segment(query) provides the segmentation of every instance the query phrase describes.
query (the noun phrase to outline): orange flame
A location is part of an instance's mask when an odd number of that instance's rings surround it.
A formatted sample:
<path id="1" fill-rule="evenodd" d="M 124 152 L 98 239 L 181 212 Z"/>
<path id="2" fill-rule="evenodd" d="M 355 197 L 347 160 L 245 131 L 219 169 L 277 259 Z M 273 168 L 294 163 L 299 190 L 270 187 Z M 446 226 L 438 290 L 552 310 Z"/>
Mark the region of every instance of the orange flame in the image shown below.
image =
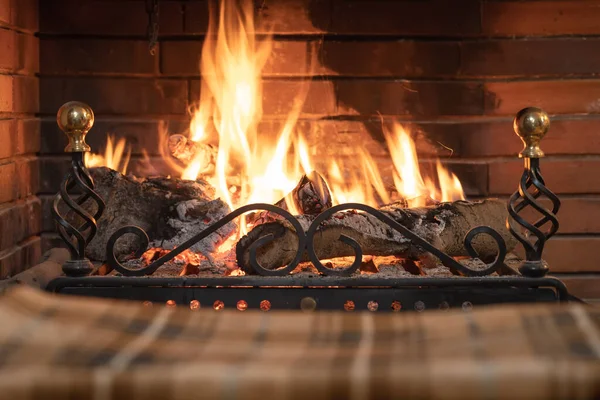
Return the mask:
<path id="1" fill-rule="evenodd" d="M 262 118 L 262 71 L 272 47 L 272 36 L 261 37 L 260 42 L 255 35 L 252 0 L 222 0 L 218 9 L 212 7 L 207 36 L 202 49 L 200 68 L 202 78 L 200 94 L 189 128 L 189 140 L 198 144 L 216 146 L 216 157 L 208 157 L 200 153 L 196 154 L 181 172 L 182 178 L 192 180 L 200 176 L 210 181 L 215 187 L 218 195 L 233 209 L 246 204 L 259 202 L 274 203 L 285 197 L 295 186 L 303 173 L 308 173 L 323 162 L 322 158 L 314 157 L 301 132 L 295 128 L 310 81 L 304 86 L 291 106 L 280 132 L 259 132 L 258 125 Z M 412 206 L 425 205 L 429 197 L 441 201 L 464 199 L 464 194 L 458 178 L 437 162 L 436 177 L 422 177 L 415 145 L 409 133 L 397 122 L 390 127 L 384 127 L 384 136 L 391 160 L 385 161 L 393 167 L 390 176 L 383 176 L 375 159 L 357 143 L 353 157 L 330 157 L 321 173 L 330 187 L 333 204 L 356 202 L 377 206 L 395 200 L 392 187 L 385 182 L 393 183 L 397 193 Z M 240 234 L 245 233 L 246 227 L 242 222 Z"/>
<path id="2" fill-rule="evenodd" d="M 115 143 L 113 135 L 107 135 L 107 142 L 104 155 L 89 153 L 84 153 L 84 163 L 88 168 L 105 166 L 122 173 L 122 174 L 126 174 L 126 173 L 130 158 L 131 150 L 126 144 L 126 140 L 122 138 Z"/>

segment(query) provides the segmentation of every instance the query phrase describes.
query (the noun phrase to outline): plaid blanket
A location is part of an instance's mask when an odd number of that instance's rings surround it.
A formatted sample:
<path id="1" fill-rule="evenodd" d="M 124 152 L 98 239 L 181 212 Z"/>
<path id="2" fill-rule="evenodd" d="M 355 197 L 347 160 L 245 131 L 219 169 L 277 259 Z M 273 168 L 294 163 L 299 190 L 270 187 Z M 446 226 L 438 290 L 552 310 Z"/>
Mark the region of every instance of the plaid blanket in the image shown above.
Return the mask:
<path id="1" fill-rule="evenodd" d="M 435 312 L 419 314 L 388 314 L 363 312 L 311 313 L 177 309 L 106 300 L 96 300 L 52 295 L 21 286 L 0 298 L 0 397 L 8 399 L 218 399 L 363 399 L 367 398 L 440 399 L 590 399 L 600 397 L 600 310 L 579 305 L 502 306 L 468 312 Z"/>

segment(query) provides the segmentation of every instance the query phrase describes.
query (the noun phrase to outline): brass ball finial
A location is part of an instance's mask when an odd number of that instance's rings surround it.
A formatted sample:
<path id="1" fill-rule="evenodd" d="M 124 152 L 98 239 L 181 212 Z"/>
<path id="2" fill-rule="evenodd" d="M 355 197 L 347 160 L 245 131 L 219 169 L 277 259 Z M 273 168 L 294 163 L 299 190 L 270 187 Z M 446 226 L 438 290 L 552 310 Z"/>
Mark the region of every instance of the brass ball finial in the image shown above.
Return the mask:
<path id="1" fill-rule="evenodd" d="M 525 147 L 518 156 L 522 158 L 537 158 L 544 157 L 544 153 L 539 146 L 541 140 L 548 131 L 550 124 L 550 120 L 548 114 L 541 109 L 534 107 L 529 107 L 523 109 L 516 114 L 513 125 L 514 130 L 524 143 Z"/>
<path id="2" fill-rule="evenodd" d="M 65 152 L 88 152 L 92 149 L 85 141 L 85 136 L 94 124 L 94 113 L 90 106 L 80 102 L 73 101 L 68 102 L 61 106 L 57 114 L 57 123 L 59 127 L 67 136 L 69 140 L 69 144 L 65 147 Z"/>

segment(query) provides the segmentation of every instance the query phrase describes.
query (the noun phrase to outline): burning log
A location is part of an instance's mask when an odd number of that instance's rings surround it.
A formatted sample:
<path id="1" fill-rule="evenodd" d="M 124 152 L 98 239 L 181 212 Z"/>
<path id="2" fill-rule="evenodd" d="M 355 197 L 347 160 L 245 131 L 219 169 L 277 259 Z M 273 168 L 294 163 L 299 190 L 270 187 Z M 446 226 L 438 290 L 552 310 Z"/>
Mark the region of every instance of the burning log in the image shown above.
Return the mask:
<path id="1" fill-rule="evenodd" d="M 213 146 L 203 143 L 195 142 L 180 134 L 170 135 L 168 141 L 168 146 L 170 154 L 175 158 L 187 165 L 193 162 L 197 162 L 200 168 L 199 173 L 205 174 L 207 173 L 211 173 L 214 168 L 216 157 L 217 149 Z"/>
<path id="2" fill-rule="evenodd" d="M 98 227 L 97 234 L 87 247 L 86 254 L 91 260 L 105 261 L 108 240 L 115 231 L 124 226 L 131 225 L 139 226 L 147 232 L 150 240 L 150 246 L 170 249 L 183 242 L 230 212 L 229 208 L 221 199 L 214 199 L 215 189 L 203 180 L 189 181 L 165 177 L 141 179 L 123 175 L 111 169 L 102 167 L 89 169 L 96 185 L 96 191 L 105 200 L 106 208 L 101 218 L 97 221 Z M 232 222 L 190 249 L 208 256 L 237 229 Z M 129 254 L 137 249 L 138 239 L 133 235 L 126 235 L 118 241 L 114 251 L 117 256 Z M 85 202 L 82 207 L 89 208 L 92 204 Z"/>
<path id="3" fill-rule="evenodd" d="M 286 196 L 274 204 L 276 206 L 297 215 L 316 215 L 332 207 L 332 201 L 330 193 L 325 180 L 318 172 L 313 171 L 308 174 L 303 175 L 295 188 Z M 277 214 L 266 212 L 262 212 L 253 217 L 248 218 L 248 222 L 254 226 L 281 219 Z"/>
<path id="4" fill-rule="evenodd" d="M 325 180 L 318 172 L 313 171 L 308 174 L 303 175 L 298 184 L 286 198 L 281 199 L 276 205 L 284 209 L 289 210 L 287 206 L 291 201 L 298 214 L 305 215 L 316 215 L 324 211 L 332 206 L 332 201 L 330 193 Z"/>
<path id="5" fill-rule="evenodd" d="M 396 203 L 379 209 L 386 215 L 405 226 L 440 250 L 451 256 L 468 256 L 464 244 L 465 235 L 473 228 L 480 226 L 488 226 L 497 231 L 503 238 L 509 252 L 515 247 L 516 242 L 505 226 L 507 214 L 505 202 L 494 199 L 474 202 L 460 201 L 419 208 L 404 208 Z M 368 213 L 360 213 L 353 211 L 343 211 L 333 215 L 322 223 L 314 238 L 314 247 L 319 260 L 353 255 L 353 249 L 339 240 L 340 235 L 345 235 L 355 240 L 362 248 L 364 255 L 387 256 L 416 259 L 424 255 L 424 251 L 383 222 Z M 257 250 L 257 260 L 265 269 L 275 269 L 288 264 L 295 256 L 298 246 L 298 239 L 293 229 L 286 220 L 279 220 L 257 226 L 237 242 L 236 253 L 239 266 L 248 273 L 253 273 L 252 268 L 249 264 L 249 248 L 257 239 L 272 233 L 275 239 Z M 496 244 L 492 238 L 483 234 L 476 237 L 472 243 L 474 248 L 483 259 L 495 256 L 497 252 Z M 299 221 L 306 231 L 310 225 L 315 216 L 297 216 Z M 305 253 L 301 261 L 307 261 L 309 256 Z"/>

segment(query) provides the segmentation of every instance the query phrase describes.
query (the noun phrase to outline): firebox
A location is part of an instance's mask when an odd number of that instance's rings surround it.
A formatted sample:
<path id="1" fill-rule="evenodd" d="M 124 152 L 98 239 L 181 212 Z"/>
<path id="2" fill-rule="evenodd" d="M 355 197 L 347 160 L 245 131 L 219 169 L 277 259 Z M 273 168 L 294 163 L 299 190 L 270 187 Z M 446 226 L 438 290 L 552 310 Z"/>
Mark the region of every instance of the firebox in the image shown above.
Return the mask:
<path id="1" fill-rule="evenodd" d="M 172 249 L 147 249 L 149 238 L 145 230 L 136 225 L 119 226 L 106 242 L 107 267 L 124 276 L 102 277 L 88 276 L 95 270 L 85 251 L 99 228 L 97 223 L 111 206 L 95 190 L 95 183 L 84 162 L 84 153 L 90 150 L 84 138 L 93 124 L 93 111 L 84 103 L 70 102 L 59 109 L 57 122 L 69 137 L 66 151 L 72 154 L 72 164 L 54 201 L 53 209 L 61 237 L 70 249 L 72 258 L 62 266 L 67 276 L 50 282 L 48 289 L 60 293 L 135 299 L 151 304 L 154 300 L 167 305 L 186 304 L 193 310 L 208 304 L 216 310 L 234 306 L 242 312 L 250 307 L 266 311 L 280 308 L 367 310 L 401 311 L 408 305 L 418 312 L 434 305 L 446 309 L 458 306 L 468 309 L 475 304 L 576 300 L 558 278 L 545 278 L 549 267 L 542 258 L 543 246 L 558 230 L 557 213 L 561 205 L 558 197 L 545 186 L 540 170 L 540 159 L 544 154 L 539 145 L 549 126 L 549 116 L 538 108 L 526 108 L 515 116 L 514 127 L 526 146 L 521 153 L 525 167 L 517 190 L 508 201 L 507 236 L 500 227 L 491 227 L 502 213 L 494 200 L 444 202 L 426 207 L 410 207 L 408 199 L 379 208 L 357 203 L 344 203 L 332 206 L 327 181 L 314 171 L 303 176 L 291 195 L 294 201 L 278 204 L 256 203 L 242 206 L 228 214 L 214 218 L 205 203 L 201 213 L 197 199 L 181 201 L 174 208 L 181 217 L 180 209 L 195 201 L 191 221 L 200 218 L 209 225 Z M 237 224 L 225 231 L 229 237 L 237 237 L 236 247 L 213 252 L 206 248 L 195 247 L 237 220 Z M 511 236 L 525 247 L 525 259 L 517 262 L 518 272 L 505 260 Z M 226 260 L 235 253 L 234 266 L 221 277 L 219 273 L 202 273 L 201 256 L 211 268 L 218 264 L 217 256 Z M 444 269 L 456 277 L 402 277 L 411 266 L 422 271 Z M 127 263 L 128 246 L 119 249 L 119 241 L 131 233 L 143 242 Z M 160 278 L 153 275 L 170 262 L 180 271 L 177 278 Z M 124 177 L 116 171 L 100 170 L 111 175 L 109 187 L 112 191 Z M 542 216 L 532 223 L 523 218 L 522 210 L 534 208 Z M 349 252 L 354 253 L 349 265 L 338 266 L 337 261 Z M 167 182 L 160 178 L 169 191 L 180 188 L 185 182 Z M 155 179 L 128 183 L 135 188 L 149 183 L 157 190 Z M 119 205 L 108 223 L 115 224 L 122 211 Z M 539 201 L 543 197 L 552 202 L 552 209 L 545 209 Z M 461 260 L 460 244 L 471 258 Z M 119 198 L 118 203 L 134 203 L 134 198 Z M 60 203 L 65 204 L 73 215 L 61 212 Z M 197 269 L 195 277 L 187 277 L 192 266 Z M 489 225 L 473 226 L 480 220 L 490 221 Z M 295 204 L 294 213 L 304 213 L 296 217 L 287 210 Z M 493 253 L 493 262 L 483 262 Z M 179 263 L 172 261 L 187 253 Z M 243 229 L 252 229 L 242 237 Z M 161 218 L 158 212 L 151 218 Z"/>
<path id="2" fill-rule="evenodd" d="M 598 192 L 597 181 L 590 173 L 597 165 L 597 61 L 592 55 L 597 41 L 593 2 L 470 1 L 456 6 L 437 0 L 415 1 L 307 0 L 263 1 L 62 0 L 53 2 L 6 2 L 8 13 L 0 21 L 15 58 L 0 66 L 0 77 L 11 82 L 12 102 L 1 117 L 12 146 L 0 156 L 1 182 L 5 186 L 0 222 L 15 233 L 0 239 L 3 277 L 8 277 L 36 263 L 42 250 L 71 245 L 72 261 L 48 289 L 59 292 L 126 298 L 154 303 L 221 308 L 300 308 L 363 310 L 415 310 L 462 307 L 508 301 L 548 301 L 599 297 L 595 258 Z M 519 141 L 511 133 L 513 120 L 527 147 L 518 159 Z M 535 15 L 536 19 L 523 24 L 521 15 Z M 65 155 L 63 130 L 71 141 Z M 540 146 L 539 139 L 553 123 Z M 555 277 L 546 277 L 547 265 Z"/>

